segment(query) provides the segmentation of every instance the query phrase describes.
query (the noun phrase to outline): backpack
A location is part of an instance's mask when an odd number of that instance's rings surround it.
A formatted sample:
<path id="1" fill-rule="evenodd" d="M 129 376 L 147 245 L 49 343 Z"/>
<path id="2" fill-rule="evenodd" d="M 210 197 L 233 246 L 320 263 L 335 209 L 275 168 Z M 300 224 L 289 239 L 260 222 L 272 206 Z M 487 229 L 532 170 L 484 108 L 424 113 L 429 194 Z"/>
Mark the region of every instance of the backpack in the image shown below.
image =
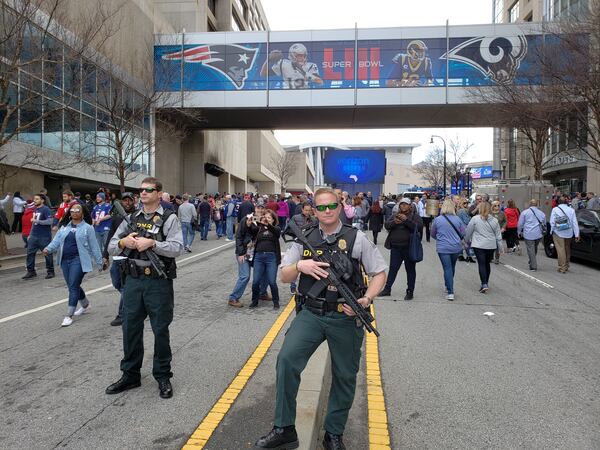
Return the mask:
<path id="1" fill-rule="evenodd" d="M 565 231 L 571 229 L 571 223 L 567 215 L 564 211 L 560 206 L 556 206 L 561 212 L 562 216 L 557 217 L 555 220 L 555 229 L 559 231 Z"/>

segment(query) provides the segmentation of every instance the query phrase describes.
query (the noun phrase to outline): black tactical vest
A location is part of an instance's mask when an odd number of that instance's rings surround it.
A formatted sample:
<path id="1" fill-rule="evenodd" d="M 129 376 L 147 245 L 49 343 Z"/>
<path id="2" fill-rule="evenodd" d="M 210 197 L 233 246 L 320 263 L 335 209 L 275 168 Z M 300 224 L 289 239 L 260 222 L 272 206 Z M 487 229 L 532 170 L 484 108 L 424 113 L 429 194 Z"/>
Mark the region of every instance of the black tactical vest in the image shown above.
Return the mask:
<path id="1" fill-rule="evenodd" d="M 315 225 L 305 230 L 305 236 L 309 242 L 317 252 L 328 252 L 329 254 L 340 253 L 347 257 L 352 267 L 352 276 L 345 283 L 353 292 L 357 298 L 362 297 L 366 290 L 361 263 L 358 259 L 352 258 L 352 252 L 355 242 L 358 230 L 347 225 L 343 225 L 339 233 L 335 236 L 335 240 L 331 243 L 326 242 L 322 237 L 318 225 Z M 306 295 L 316 281 L 312 276 L 301 273 L 298 286 L 298 291 L 300 295 Z M 329 302 L 344 302 L 338 291 L 328 288 L 318 297 Z M 304 247 L 303 252 L 302 259 L 313 259 L 311 252 Z"/>
<path id="2" fill-rule="evenodd" d="M 147 220 L 143 212 L 138 213 L 133 213 L 130 217 L 132 227 L 137 230 L 139 236 L 153 239 L 159 242 L 163 242 L 167 239 L 164 233 L 164 225 L 169 217 L 175 212 L 165 209 L 162 215 L 156 212 Z M 157 255 L 162 260 L 165 265 L 166 273 L 168 278 L 172 279 L 176 278 L 176 263 L 175 258 L 166 257 L 161 255 Z M 134 249 L 127 256 L 132 259 L 149 260 L 144 252 L 141 253 Z"/>

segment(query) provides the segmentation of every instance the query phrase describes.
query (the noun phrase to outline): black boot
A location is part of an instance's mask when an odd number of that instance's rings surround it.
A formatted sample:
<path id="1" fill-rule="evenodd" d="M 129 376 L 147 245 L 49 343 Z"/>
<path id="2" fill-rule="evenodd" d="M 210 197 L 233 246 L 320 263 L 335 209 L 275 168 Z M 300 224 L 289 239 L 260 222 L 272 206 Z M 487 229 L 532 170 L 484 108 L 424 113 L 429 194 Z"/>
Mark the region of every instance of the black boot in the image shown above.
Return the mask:
<path id="1" fill-rule="evenodd" d="M 122 375 L 121 379 L 107 387 L 105 393 L 110 395 L 115 394 L 131 389 L 136 388 L 141 386 L 141 382 L 139 380 L 135 380 L 129 379 Z"/>
<path id="2" fill-rule="evenodd" d="M 294 426 L 282 427 L 284 428 L 275 427 L 265 436 L 261 437 L 255 444 L 255 448 L 261 448 L 283 450 L 291 450 L 299 447 L 298 437 Z"/>
<path id="3" fill-rule="evenodd" d="M 407 290 L 405 295 L 404 300 L 409 301 L 407 300 L 412 300 L 413 298 L 413 292 L 408 290 Z"/>
<path id="4" fill-rule="evenodd" d="M 325 450 L 346 450 L 345 446 L 342 439 L 342 435 L 335 435 L 325 431 L 325 435 L 323 441 L 323 446 Z"/>
<path id="5" fill-rule="evenodd" d="M 37 276 L 36 272 L 27 272 L 27 274 L 21 278 L 24 280 L 29 279 L 37 277 Z"/>
<path id="6" fill-rule="evenodd" d="M 383 297 L 392 295 L 391 294 L 391 289 L 390 289 L 386 287 L 378 294 L 378 297 Z"/>
<path id="7" fill-rule="evenodd" d="M 167 399 L 172 397 L 173 395 L 173 391 L 172 386 L 169 379 L 158 380 L 159 390 L 159 396 L 164 399 Z"/>

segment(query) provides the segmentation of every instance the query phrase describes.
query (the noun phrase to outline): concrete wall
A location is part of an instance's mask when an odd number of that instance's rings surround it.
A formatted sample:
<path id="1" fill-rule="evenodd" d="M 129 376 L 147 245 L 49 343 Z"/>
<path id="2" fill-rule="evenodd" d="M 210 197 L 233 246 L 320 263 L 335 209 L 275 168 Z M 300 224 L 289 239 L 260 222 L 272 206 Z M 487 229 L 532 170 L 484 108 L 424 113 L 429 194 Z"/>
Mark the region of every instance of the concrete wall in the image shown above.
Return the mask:
<path id="1" fill-rule="evenodd" d="M 173 192 L 177 193 L 182 191 L 183 185 L 183 181 L 181 176 L 183 163 L 181 144 L 180 140 L 172 139 L 165 135 L 165 130 L 157 123 L 156 134 L 157 136 L 154 163 L 154 176 L 158 178 L 163 184 L 163 188 L 168 192 Z"/>

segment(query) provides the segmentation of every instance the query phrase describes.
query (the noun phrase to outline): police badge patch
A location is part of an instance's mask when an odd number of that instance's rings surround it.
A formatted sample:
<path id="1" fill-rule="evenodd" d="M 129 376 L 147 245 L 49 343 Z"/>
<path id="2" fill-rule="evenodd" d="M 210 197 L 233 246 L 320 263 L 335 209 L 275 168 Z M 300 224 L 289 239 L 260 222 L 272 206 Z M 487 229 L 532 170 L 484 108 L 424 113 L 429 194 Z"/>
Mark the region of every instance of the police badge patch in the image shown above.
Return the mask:
<path id="1" fill-rule="evenodd" d="M 347 243 L 344 239 L 340 239 L 338 242 L 338 247 L 341 249 L 339 250 L 345 251 L 347 247 Z"/>

